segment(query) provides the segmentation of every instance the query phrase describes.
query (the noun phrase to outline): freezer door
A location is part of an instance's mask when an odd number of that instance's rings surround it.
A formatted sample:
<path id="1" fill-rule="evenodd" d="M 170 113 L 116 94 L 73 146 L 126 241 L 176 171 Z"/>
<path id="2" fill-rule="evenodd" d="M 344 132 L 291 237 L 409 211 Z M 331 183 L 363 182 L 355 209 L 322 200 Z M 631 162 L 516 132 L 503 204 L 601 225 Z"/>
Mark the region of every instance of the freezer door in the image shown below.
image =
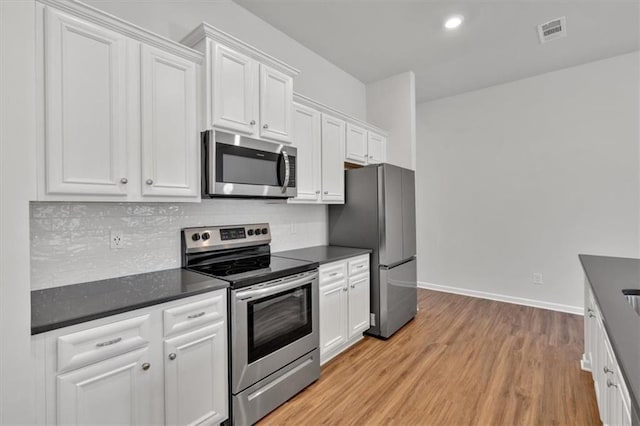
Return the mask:
<path id="1" fill-rule="evenodd" d="M 417 263 L 415 258 L 411 258 L 405 262 L 399 264 L 391 268 L 381 266 L 379 271 L 380 289 L 380 336 L 387 339 L 415 316 L 417 311 Z"/>
<path id="2" fill-rule="evenodd" d="M 402 169 L 388 164 L 385 164 L 378 169 L 378 188 L 380 244 L 379 263 L 382 265 L 389 265 L 397 263 L 405 259 L 403 252 L 403 212 Z"/>
<path id="3" fill-rule="evenodd" d="M 416 217 L 415 194 L 415 174 L 412 170 L 402 169 L 402 213 L 403 217 L 402 221 L 403 233 L 403 258 L 408 258 L 416 255 Z"/>

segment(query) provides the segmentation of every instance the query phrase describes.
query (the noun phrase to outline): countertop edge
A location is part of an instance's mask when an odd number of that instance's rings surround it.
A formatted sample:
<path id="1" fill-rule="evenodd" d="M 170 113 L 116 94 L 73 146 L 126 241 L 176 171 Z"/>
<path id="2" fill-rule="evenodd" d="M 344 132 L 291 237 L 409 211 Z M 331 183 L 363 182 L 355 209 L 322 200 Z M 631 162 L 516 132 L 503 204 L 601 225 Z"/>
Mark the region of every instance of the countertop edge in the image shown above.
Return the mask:
<path id="1" fill-rule="evenodd" d="M 345 246 L 323 245 L 314 246 L 271 253 L 275 256 L 299 260 L 302 260 L 315 262 L 321 265 L 339 261 L 365 254 L 371 254 L 373 250 L 366 248 L 349 247 Z M 351 250 L 351 252 L 329 257 L 330 258 L 317 258 L 311 259 L 308 257 L 296 257 L 295 252 L 302 252 L 306 250 L 311 250 L 315 249 L 322 250 L 330 250 L 330 248 Z"/>

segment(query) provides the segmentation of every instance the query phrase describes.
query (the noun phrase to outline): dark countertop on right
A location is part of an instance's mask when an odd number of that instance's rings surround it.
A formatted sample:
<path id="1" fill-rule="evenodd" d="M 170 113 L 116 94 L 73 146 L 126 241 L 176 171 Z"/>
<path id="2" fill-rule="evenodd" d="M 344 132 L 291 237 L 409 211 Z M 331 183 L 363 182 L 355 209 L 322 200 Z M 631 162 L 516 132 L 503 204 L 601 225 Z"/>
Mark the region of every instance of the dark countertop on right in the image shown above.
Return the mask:
<path id="1" fill-rule="evenodd" d="M 603 316 L 603 321 L 614 352 L 626 382 L 630 394 L 633 410 L 640 414 L 640 317 L 625 299 L 621 290 L 632 289 L 640 289 L 640 259 L 611 257 L 588 255 L 578 255 L 593 292 L 594 296 Z"/>
<path id="2" fill-rule="evenodd" d="M 283 257 L 305 261 L 316 262 L 323 264 L 346 259 L 364 254 L 368 254 L 373 251 L 369 249 L 327 245 L 320 246 L 316 246 L 273 253 L 274 256 Z"/>

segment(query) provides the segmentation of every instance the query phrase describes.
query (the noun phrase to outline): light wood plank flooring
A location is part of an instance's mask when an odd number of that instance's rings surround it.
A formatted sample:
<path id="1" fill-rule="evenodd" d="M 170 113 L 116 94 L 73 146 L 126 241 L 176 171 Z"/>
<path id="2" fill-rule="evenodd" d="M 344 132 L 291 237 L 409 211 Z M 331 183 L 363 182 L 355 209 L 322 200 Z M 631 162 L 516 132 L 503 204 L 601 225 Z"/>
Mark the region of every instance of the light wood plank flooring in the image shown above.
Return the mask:
<path id="1" fill-rule="evenodd" d="M 600 425 L 591 375 L 580 370 L 579 363 L 583 342 L 583 319 L 579 316 L 510 304 L 424 290 L 419 290 L 419 312 L 415 319 L 386 342 L 368 337 L 324 366 L 320 380 L 293 398 L 261 421 L 260 425 L 343 425 L 347 424 L 446 425 Z"/>

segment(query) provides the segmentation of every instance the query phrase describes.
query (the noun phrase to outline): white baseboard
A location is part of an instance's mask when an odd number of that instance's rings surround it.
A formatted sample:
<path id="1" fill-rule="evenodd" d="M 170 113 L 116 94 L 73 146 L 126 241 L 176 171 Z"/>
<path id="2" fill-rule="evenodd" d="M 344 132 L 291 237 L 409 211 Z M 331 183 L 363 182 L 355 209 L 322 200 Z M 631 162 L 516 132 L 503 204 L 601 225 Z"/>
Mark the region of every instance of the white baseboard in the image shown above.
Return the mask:
<path id="1" fill-rule="evenodd" d="M 584 308 L 581 307 L 554 303 L 505 295 L 480 291 L 442 285 L 424 282 L 418 282 L 418 288 L 462 295 L 479 298 L 492 300 L 522 305 L 544 309 L 562 312 L 579 315 L 584 315 Z"/>

